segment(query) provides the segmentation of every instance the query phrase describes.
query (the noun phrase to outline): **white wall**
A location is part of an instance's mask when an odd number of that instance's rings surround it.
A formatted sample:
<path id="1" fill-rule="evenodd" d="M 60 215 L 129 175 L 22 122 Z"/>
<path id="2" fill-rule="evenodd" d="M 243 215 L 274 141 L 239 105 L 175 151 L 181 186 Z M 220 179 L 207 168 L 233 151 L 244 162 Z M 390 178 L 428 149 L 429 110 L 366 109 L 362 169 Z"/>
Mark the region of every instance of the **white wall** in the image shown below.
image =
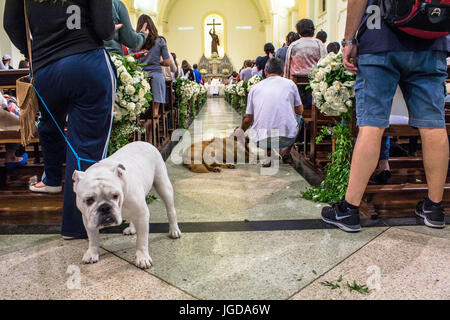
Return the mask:
<path id="1" fill-rule="evenodd" d="M 348 1 L 346 0 L 327 0 L 327 11 L 324 13 L 320 13 L 319 6 L 319 1 L 313 0 L 309 0 L 308 5 L 308 9 L 309 17 L 315 22 L 317 31 L 324 30 L 328 33 L 328 42 L 339 42 L 343 39 L 345 31 L 346 17 Z"/>
<path id="2" fill-rule="evenodd" d="M 4 12 L 5 0 L 0 0 L 0 60 L 3 55 L 9 54 L 12 58 L 12 61 L 13 67 L 17 68 L 22 57 L 20 53 L 17 48 L 14 47 L 10 41 L 8 36 L 5 31 L 3 27 L 3 20 Z"/>

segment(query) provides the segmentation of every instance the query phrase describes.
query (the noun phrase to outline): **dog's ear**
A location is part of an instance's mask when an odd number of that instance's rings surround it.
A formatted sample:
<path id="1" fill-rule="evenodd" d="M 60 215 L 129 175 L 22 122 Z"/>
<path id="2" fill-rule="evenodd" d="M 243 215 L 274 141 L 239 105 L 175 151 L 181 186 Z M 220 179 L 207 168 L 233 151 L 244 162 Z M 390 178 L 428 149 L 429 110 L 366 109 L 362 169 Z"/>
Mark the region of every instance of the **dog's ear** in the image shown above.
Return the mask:
<path id="1" fill-rule="evenodd" d="M 115 169 L 115 173 L 118 177 L 122 179 L 126 172 L 126 169 L 124 165 L 123 164 L 119 164 Z"/>
<path id="2" fill-rule="evenodd" d="M 75 191 L 78 184 L 86 175 L 86 173 L 84 172 L 78 171 L 74 171 L 72 178 L 73 180 L 73 188 Z"/>

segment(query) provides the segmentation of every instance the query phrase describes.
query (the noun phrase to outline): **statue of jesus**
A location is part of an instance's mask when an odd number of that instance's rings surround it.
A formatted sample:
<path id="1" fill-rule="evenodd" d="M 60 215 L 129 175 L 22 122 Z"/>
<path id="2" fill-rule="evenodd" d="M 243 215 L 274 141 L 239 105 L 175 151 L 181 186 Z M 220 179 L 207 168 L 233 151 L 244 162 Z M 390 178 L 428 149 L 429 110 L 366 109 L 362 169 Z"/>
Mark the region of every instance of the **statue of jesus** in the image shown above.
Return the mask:
<path id="1" fill-rule="evenodd" d="M 212 38 L 211 49 L 211 53 L 214 54 L 214 53 L 218 54 L 218 46 L 220 46 L 220 41 L 219 37 L 215 32 L 215 30 L 210 30 L 210 32 L 209 33 Z"/>

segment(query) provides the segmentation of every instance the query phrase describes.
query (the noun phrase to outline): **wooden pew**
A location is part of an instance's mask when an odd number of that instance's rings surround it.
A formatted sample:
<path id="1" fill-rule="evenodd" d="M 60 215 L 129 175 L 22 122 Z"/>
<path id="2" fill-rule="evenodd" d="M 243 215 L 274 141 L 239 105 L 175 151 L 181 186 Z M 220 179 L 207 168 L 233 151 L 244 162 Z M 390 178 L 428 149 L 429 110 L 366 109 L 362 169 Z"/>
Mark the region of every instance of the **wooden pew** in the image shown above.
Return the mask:
<path id="1" fill-rule="evenodd" d="M 29 70 L 27 69 L 19 69 L 17 70 L 0 70 L 0 90 L 3 94 L 6 91 L 10 90 L 15 91 L 16 87 L 16 81 L 20 78 L 29 75 Z"/>
<path id="2" fill-rule="evenodd" d="M 415 205 L 426 196 L 428 191 L 423 164 L 423 158 L 420 156 L 411 156 L 407 157 L 391 157 L 390 164 L 393 174 L 390 185 L 383 186 L 369 185 L 364 196 L 362 207 L 362 212 L 369 216 L 387 215 L 388 216 L 412 216 Z M 327 117 L 322 115 L 314 105 L 311 114 L 311 118 L 304 117 L 306 132 L 310 131 L 310 139 L 306 139 L 301 153 L 315 169 L 318 173 L 322 175 L 321 169 L 327 163 L 331 161 L 328 156 L 333 150 L 333 141 L 325 141 L 319 144 L 316 143 L 316 138 L 320 133 L 320 127 L 327 125 L 332 126 L 335 121 L 340 121 L 339 117 Z M 419 130 L 410 127 L 406 125 L 391 125 L 385 132 L 384 136 L 408 138 L 420 136 Z M 447 178 L 447 184 L 445 188 L 445 197 L 444 202 L 447 208 L 447 213 L 450 213 L 450 174 Z M 446 115 L 447 129 L 450 137 L 450 103 L 447 103 Z M 354 117 L 351 130 L 356 138 L 358 131 L 355 121 L 357 117 Z M 307 78 L 297 78 L 296 85 L 307 85 Z"/>
<path id="3" fill-rule="evenodd" d="M 13 174 L 20 176 L 23 175 L 32 175 L 38 172 L 42 175 L 41 155 L 39 145 L 39 139 L 37 136 L 25 150 L 29 155 L 28 165 L 23 167 L 17 168 Z M 21 69 L 17 70 L 0 70 L 0 92 L 12 91 L 15 95 L 16 86 L 16 82 L 19 78 L 29 75 L 29 69 Z M 21 144 L 21 137 L 19 131 L 3 130 L 0 129 L 0 144 L 2 147 L 6 144 Z M 12 173 L 7 171 L 3 164 L 4 158 L 0 159 L 0 185 L 5 186 L 9 179 Z"/>
<path id="4" fill-rule="evenodd" d="M 392 175 L 388 185 L 369 185 L 366 190 L 363 200 L 362 210 L 366 215 L 374 217 L 381 216 L 392 215 L 392 211 L 396 211 L 398 215 L 403 216 L 412 215 L 415 204 L 427 196 L 428 190 L 423 163 L 423 158 L 420 156 L 412 156 L 408 157 L 391 157 L 389 161 Z M 391 125 L 384 133 L 384 137 L 420 137 L 419 129 L 415 129 L 407 125 Z M 445 189 L 444 204 L 448 209 L 447 213 L 450 213 L 450 175 L 448 175 Z M 450 134 L 450 122 L 446 125 L 449 136 Z"/>

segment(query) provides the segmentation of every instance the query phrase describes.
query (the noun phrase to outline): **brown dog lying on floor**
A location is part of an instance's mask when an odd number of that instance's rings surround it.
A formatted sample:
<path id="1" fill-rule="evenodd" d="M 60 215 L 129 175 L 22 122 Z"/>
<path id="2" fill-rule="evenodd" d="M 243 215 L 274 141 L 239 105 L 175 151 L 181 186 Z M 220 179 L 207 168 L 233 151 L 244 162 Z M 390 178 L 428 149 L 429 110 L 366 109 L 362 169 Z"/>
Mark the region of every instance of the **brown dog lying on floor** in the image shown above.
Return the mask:
<path id="1" fill-rule="evenodd" d="M 184 166 L 194 173 L 198 173 L 221 172 L 221 169 L 236 169 L 235 163 L 240 162 L 245 161 L 245 163 L 249 163 L 249 140 L 246 136 L 244 145 L 241 141 L 244 140 L 234 136 L 227 138 L 215 138 L 211 140 L 194 143 L 185 152 L 183 156 L 183 162 Z"/>

